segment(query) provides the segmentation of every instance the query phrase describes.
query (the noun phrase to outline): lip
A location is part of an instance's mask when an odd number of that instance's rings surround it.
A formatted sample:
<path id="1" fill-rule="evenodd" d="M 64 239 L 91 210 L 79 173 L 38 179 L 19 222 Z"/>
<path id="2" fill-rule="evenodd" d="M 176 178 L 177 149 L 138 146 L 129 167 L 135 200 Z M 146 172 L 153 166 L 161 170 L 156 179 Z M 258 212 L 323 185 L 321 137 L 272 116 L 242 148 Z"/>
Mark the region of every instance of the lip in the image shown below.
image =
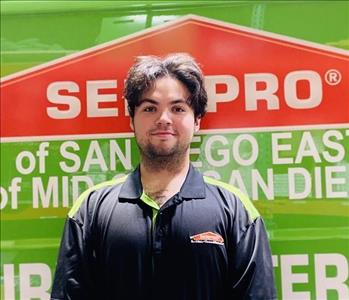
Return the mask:
<path id="1" fill-rule="evenodd" d="M 174 132 L 170 131 L 158 131 L 151 133 L 151 135 L 175 135 Z"/>

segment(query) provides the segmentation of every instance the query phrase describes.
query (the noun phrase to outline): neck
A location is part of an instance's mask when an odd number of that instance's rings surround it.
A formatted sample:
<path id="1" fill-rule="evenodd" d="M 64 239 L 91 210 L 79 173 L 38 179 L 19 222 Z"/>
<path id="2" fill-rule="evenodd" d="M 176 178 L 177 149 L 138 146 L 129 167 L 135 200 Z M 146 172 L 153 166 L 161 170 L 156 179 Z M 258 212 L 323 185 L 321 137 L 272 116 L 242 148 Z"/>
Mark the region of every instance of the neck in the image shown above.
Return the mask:
<path id="1" fill-rule="evenodd" d="M 144 192 L 159 204 L 159 206 L 163 205 L 167 200 L 177 193 L 178 193 L 185 180 L 190 165 L 189 158 L 188 154 L 185 159 L 178 160 L 178 159 L 167 160 L 163 158 L 158 160 L 154 160 L 150 161 L 142 156 L 141 159 L 140 169 L 141 173 L 141 180 Z"/>
<path id="2" fill-rule="evenodd" d="M 176 154 L 169 156 L 158 156 L 154 157 L 154 156 L 149 157 L 141 153 L 141 162 L 140 164 L 142 169 L 148 173 L 157 173 L 166 171 L 167 173 L 175 175 L 176 173 L 180 173 L 183 169 L 188 169 L 189 165 L 189 151 L 184 152 L 186 153 L 180 154 Z"/>

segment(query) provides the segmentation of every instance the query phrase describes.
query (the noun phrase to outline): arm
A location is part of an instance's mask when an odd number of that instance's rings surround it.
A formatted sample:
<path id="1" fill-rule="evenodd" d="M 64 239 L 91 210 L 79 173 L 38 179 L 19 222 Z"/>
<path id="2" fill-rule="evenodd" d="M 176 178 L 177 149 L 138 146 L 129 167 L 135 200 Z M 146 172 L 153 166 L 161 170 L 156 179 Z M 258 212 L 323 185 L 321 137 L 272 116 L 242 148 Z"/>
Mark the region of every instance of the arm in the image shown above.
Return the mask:
<path id="1" fill-rule="evenodd" d="M 51 295 L 51 300 L 62 299 L 89 299 L 94 298 L 93 291 L 92 268 L 88 244 L 83 226 L 76 220 L 70 217 L 68 217 L 66 221 L 60 247 L 56 270 Z"/>
<path id="2" fill-rule="evenodd" d="M 277 298 L 275 288 L 272 263 L 269 243 L 263 221 L 261 217 L 257 217 L 254 221 L 247 225 L 236 245 L 232 259 L 232 276 L 233 280 L 232 291 L 233 296 L 232 299 L 272 300 Z"/>

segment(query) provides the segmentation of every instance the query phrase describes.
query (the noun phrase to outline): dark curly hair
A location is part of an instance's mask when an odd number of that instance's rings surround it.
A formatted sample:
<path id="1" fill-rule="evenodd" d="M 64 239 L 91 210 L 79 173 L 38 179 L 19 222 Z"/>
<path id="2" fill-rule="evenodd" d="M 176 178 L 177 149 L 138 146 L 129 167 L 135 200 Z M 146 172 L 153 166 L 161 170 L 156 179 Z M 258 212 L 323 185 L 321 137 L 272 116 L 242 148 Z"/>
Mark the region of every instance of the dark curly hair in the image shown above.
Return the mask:
<path id="1" fill-rule="evenodd" d="M 135 113 L 135 109 L 139 104 L 141 94 L 151 88 L 156 80 L 165 76 L 169 76 L 178 80 L 185 85 L 190 93 L 189 99 L 187 99 L 188 103 L 193 110 L 195 118 L 202 118 L 206 112 L 207 100 L 207 93 L 204 86 L 204 76 L 199 66 L 196 62 L 190 55 L 183 53 L 175 53 L 162 58 L 154 56 L 141 56 L 136 59 L 136 63 L 131 67 L 127 75 L 124 92 L 124 96 L 128 103 L 128 108 L 131 118 L 133 118 Z"/>

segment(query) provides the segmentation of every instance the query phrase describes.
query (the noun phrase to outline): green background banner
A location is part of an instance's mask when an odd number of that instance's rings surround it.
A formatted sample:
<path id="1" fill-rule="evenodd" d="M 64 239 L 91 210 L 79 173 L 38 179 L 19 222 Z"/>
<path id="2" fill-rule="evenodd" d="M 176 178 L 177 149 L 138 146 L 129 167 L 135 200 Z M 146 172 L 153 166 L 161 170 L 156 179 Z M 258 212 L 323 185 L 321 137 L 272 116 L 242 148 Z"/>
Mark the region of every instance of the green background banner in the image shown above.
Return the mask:
<path id="1" fill-rule="evenodd" d="M 271 239 L 274 258 L 275 271 L 279 289 L 294 296 L 294 292 L 303 292 L 309 294 L 306 298 L 315 299 L 323 287 L 323 283 L 332 278 L 338 279 L 329 291 L 329 299 L 339 299 L 335 288 L 342 279 L 338 276 L 347 270 L 348 246 L 348 176 L 348 129 L 318 129 L 314 130 L 281 131 L 254 133 L 241 132 L 235 133 L 200 134 L 195 137 L 191 146 L 191 159 L 194 165 L 207 175 L 229 182 L 248 193 L 263 216 Z M 24 264 L 41 262 L 47 266 L 46 272 L 54 269 L 55 261 L 63 223 L 67 210 L 82 191 L 95 184 L 130 172 L 138 164 L 138 154 L 134 137 L 116 137 L 114 138 L 73 140 L 54 140 L 31 142 L 14 142 L 1 144 L 2 199 L 1 206 L 2 210 L 1 243 L 3 264 L 14 266 L 14 274 L 21 276 L 17 268 Z M 316 278 L 316 259 L 322 262 L 326 271 L 324 277 Z M 291 278 L 291 274 L 302 274 L 308 277 L 302 284 Z M 291 146 L 289 151 L 275 151 L 277 145 L 285 145 L 285 141 Z M 40 276 L 36 276 L 39 286 L 41 286 Z M 9 271 L 2 270 L 2 274 L 7 275 Z M 320 253 L 329 256 L 319 257 Z M 330 137 L 333 144 L 328 144 Z M 285 282 L 281 285 L 282 277 Z M 348 284 L 347 278 L 344 284 Z"/>

